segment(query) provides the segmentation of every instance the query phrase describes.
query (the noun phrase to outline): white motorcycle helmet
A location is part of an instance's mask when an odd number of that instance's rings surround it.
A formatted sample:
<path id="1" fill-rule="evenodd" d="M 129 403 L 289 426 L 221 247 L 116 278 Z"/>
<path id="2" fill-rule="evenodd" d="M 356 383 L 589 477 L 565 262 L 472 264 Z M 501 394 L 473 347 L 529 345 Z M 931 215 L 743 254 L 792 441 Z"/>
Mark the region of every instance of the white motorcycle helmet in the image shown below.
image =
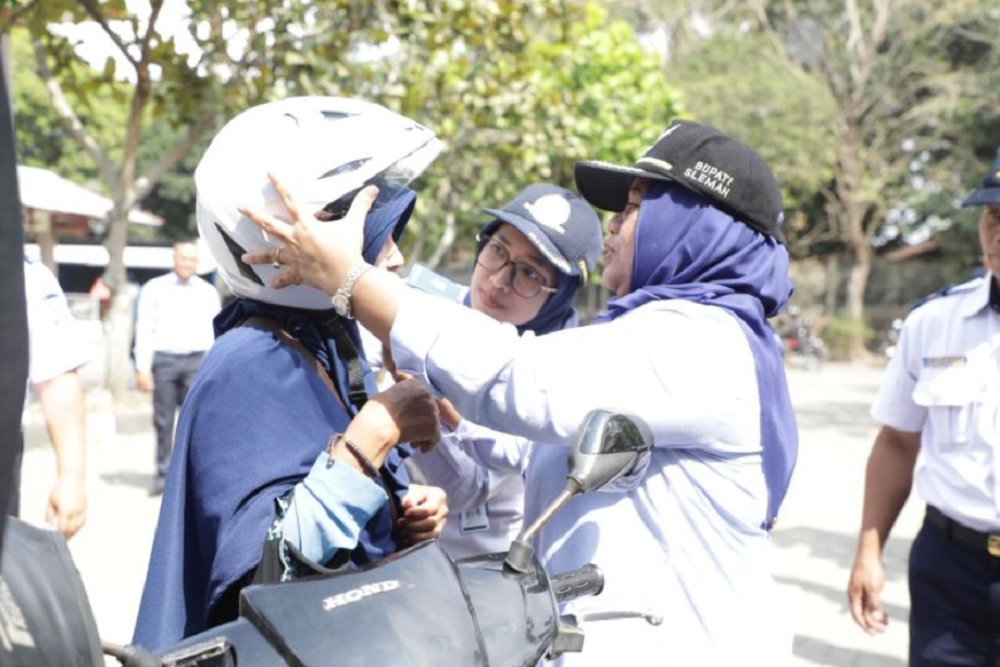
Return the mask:
<path id="1" fill-rule="evenodd" d="M 355 195 L 364 185 L 377 184 L 380 193 L 372 209 L 389 204 L 405 185 L 422 173 L 443 147 L 432 131 L 413 121 L 376 104 L 355 99 L 316 96 L 291 98 L 254 107 L 236 116 L 218 132 L 196 168 L 197 219 L 200 235 L 207 242 L 224 282 L 236 296 L 294 308 L 321 310 L 332 308 L 330 297 L 320 290 L 302 285 L 275 290 L 267 286 L 278 272 L 270 265 L 249 266 L 239 259 L 243 252 L 276 248 L 282 244 L 236 210 L 241 205 L 282 216 L 287 214 L 266 173 L 275 173 L 290 191 L 303 215 L 324 211 L 322 219 L 336 219 L 345 215 Z"/>

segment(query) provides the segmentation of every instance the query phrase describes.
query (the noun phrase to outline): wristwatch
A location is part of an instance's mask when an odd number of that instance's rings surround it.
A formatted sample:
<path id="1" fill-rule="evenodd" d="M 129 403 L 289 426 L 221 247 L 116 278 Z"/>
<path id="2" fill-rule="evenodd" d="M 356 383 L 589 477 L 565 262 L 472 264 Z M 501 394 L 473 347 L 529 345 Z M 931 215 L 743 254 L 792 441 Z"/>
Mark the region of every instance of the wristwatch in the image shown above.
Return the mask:
<path id="1" fill-rule="evenodd" d="M 351 294 L 354 286 L 358 279 L 373 267 L 362 261 L 351 267 L 344 281 L 338 289 L 332 299 L 332 305 L 338 315 L 344 318 L 352 319 Z"/>

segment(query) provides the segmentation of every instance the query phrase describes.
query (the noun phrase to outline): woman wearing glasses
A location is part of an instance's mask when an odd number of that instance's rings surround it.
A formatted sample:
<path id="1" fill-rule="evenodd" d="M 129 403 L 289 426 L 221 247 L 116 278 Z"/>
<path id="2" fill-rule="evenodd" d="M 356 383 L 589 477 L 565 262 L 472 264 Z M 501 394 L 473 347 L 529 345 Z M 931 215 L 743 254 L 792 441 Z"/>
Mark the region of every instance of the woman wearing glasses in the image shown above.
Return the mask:
<path id="1" fill-rule="evenodd" d="M 514 325 L 519 333 L 541 335 L 578 325 L 579 318 L 572 302 L 595 265 L 603 243 L 599 217 L 583 199 L 569 190 L 549 184 L 534 184 L 527 187 L 501 209 L 484 209 L 494 218 L 479 231 L 474 270 L 469 288 L 459 300 L 496 320 Z M 441 411 L 443 434 L 437 449 L 412 457 L 407 464 L 416 467 L 427 483 L 447 490 L 451 517 L 440 539 L 453 558 L 505 551 L 520 529 L 525 505 L 525 474 L 529 477 L 528 515 L 544 506 L 546 497 L 533 501 L 530 458 L 534 456 L 525 439 L 493 431 L 463 419 L 445 402 Z M 432 292 L 435 281 L 423 280 L 417 286 Z M 558 470 L 564 475 L 564 462 Z"/>

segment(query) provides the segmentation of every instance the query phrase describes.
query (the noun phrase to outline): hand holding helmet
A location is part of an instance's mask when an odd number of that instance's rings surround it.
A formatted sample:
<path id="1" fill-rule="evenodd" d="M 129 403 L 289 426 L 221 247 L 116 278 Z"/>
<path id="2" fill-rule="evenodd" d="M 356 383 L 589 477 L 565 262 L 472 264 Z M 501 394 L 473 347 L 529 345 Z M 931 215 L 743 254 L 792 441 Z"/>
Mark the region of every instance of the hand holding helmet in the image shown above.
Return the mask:
<path id="1" fill-rule="evenodd" d="M 405 198 L 408 183 L 423 172 L 444 146 L 431 130 L 380 105 L 357 99 L 315 96 L 289 98 L 253 107 L 233 118 L 213 139 L 195 171 L 198 227 L 219 267 L 219 273 L 231 292 L 239 297 L 306 310 L 327 310 L 332 306 L 327 292 L 306 285 L 310 271 L 298 275 L 288 272 L 277 284 L 291 287 L 281 290 L 269 287 L 284 264 L 293 263 L 300 270 L 300 254 L 279 247 L 287 239 L 276 230 L 287 230 L 296 220 L 308 229 L 338 225 L 358 195 L 369 189 L 366 210 L 386 210 Z M 361 226 L 336 240 L 353 259 L 360 253 Z M 246 253 L 261 260 L 252 266 L 241 259 Z M 251 209 L 259 220 L 252 222 L 242 212 Z M 301 232 L 297 238 L 301 239 L 311 235 Z M 270 227 L 260 224 L 265 218 Z"/>
<path id="2" fill-rule="evenodd" d="M 365 218 L 379 194 L 378 188 L 371 186 L 364 187 L 355 197 L 345 218 L 332 223 L 325 223 L 310 215 L 302 216 L 292 195 L 277 176 L 269 173 L 269 178 L 287 212 L 287 219 L 281 215 L 270 215 L 263 211 L 242 207 L 238 209 L 244 216 L 256 224 L 268 235 L 283 242 L 283 246 L 275 250 L 265 249 L 247 252 L 241 260 L 250 265 L 273 263 L 285 267 L 269 283 L 275 289 L 304 283 L 330 293 L 334 293 L 346 277 L 346 268 L 362 261 L 361 251 Z M 340 261 L 329 261 L 336 258 Z"/>

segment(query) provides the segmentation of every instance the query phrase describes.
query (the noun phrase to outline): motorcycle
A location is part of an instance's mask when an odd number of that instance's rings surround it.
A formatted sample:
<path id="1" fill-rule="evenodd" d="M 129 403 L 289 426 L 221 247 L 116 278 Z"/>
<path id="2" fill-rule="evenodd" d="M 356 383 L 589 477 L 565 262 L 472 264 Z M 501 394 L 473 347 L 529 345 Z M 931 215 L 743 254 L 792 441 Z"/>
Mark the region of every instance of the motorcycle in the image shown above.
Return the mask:
<path id="1" fill-rule="evenodd" d="M 162 652 L 151 652 L 140 646 L 101 645 L 83 588 L 63 542 L 50 533 L 15 522 L 0 574 L 0 663 L 29 667 L 102 665 L 101 651 L 117 659 L 123 667 L 303 667 L 322 665 L 403 665 L 420 667 L 440 664 L 503 667 L 535 666 L 541 659 L 584 649 L 583 619 L 559 613 L 560 602 L 601 593 L 604 577 L 594 564 L 550 577 L 532 550 L 532 538 L 574 495 L 590 492 L 647 466 L 653 441 L 647 426 L 634 417 L 598 410 L 590 413 L 579 429 L 570 456 L 566 486 L 541 515 L 515 538 L 507 552 L 454 561 L 435 539 L 406 549 L 367 567 L 290 582 L 249 586 L 242 591 L 238 619 L 187 638 Z M 663 620 L 650 614 L 626 611 L 594 613 L 589 620 L 637 617 L 656 625 Z M 55 564 L 69 585 L 39 574 Z M 39 562 L 38 551 L 48 558 L 53 562 Z"/>
<path id="2" fill-rule="evenodd" d="M 890 326 L 883 334 L 879 349 L 883 357 L 887 360 L 891 359 L 894 355 L 897 349 L 899 340 L 903 325 L 903 320 L 900 318 L 894 318 L 891 323 Z"/>
<path id="3" fill-rule="evenodd" d="M 827 353 L 824 341 L 814 332 L 812 322 L 807 319 L 799 323 L 793 323 L 781 333 L 783 356 L 791 364 L 803 367 L 810 370 L 817 370 L 826 359 Z"/>

